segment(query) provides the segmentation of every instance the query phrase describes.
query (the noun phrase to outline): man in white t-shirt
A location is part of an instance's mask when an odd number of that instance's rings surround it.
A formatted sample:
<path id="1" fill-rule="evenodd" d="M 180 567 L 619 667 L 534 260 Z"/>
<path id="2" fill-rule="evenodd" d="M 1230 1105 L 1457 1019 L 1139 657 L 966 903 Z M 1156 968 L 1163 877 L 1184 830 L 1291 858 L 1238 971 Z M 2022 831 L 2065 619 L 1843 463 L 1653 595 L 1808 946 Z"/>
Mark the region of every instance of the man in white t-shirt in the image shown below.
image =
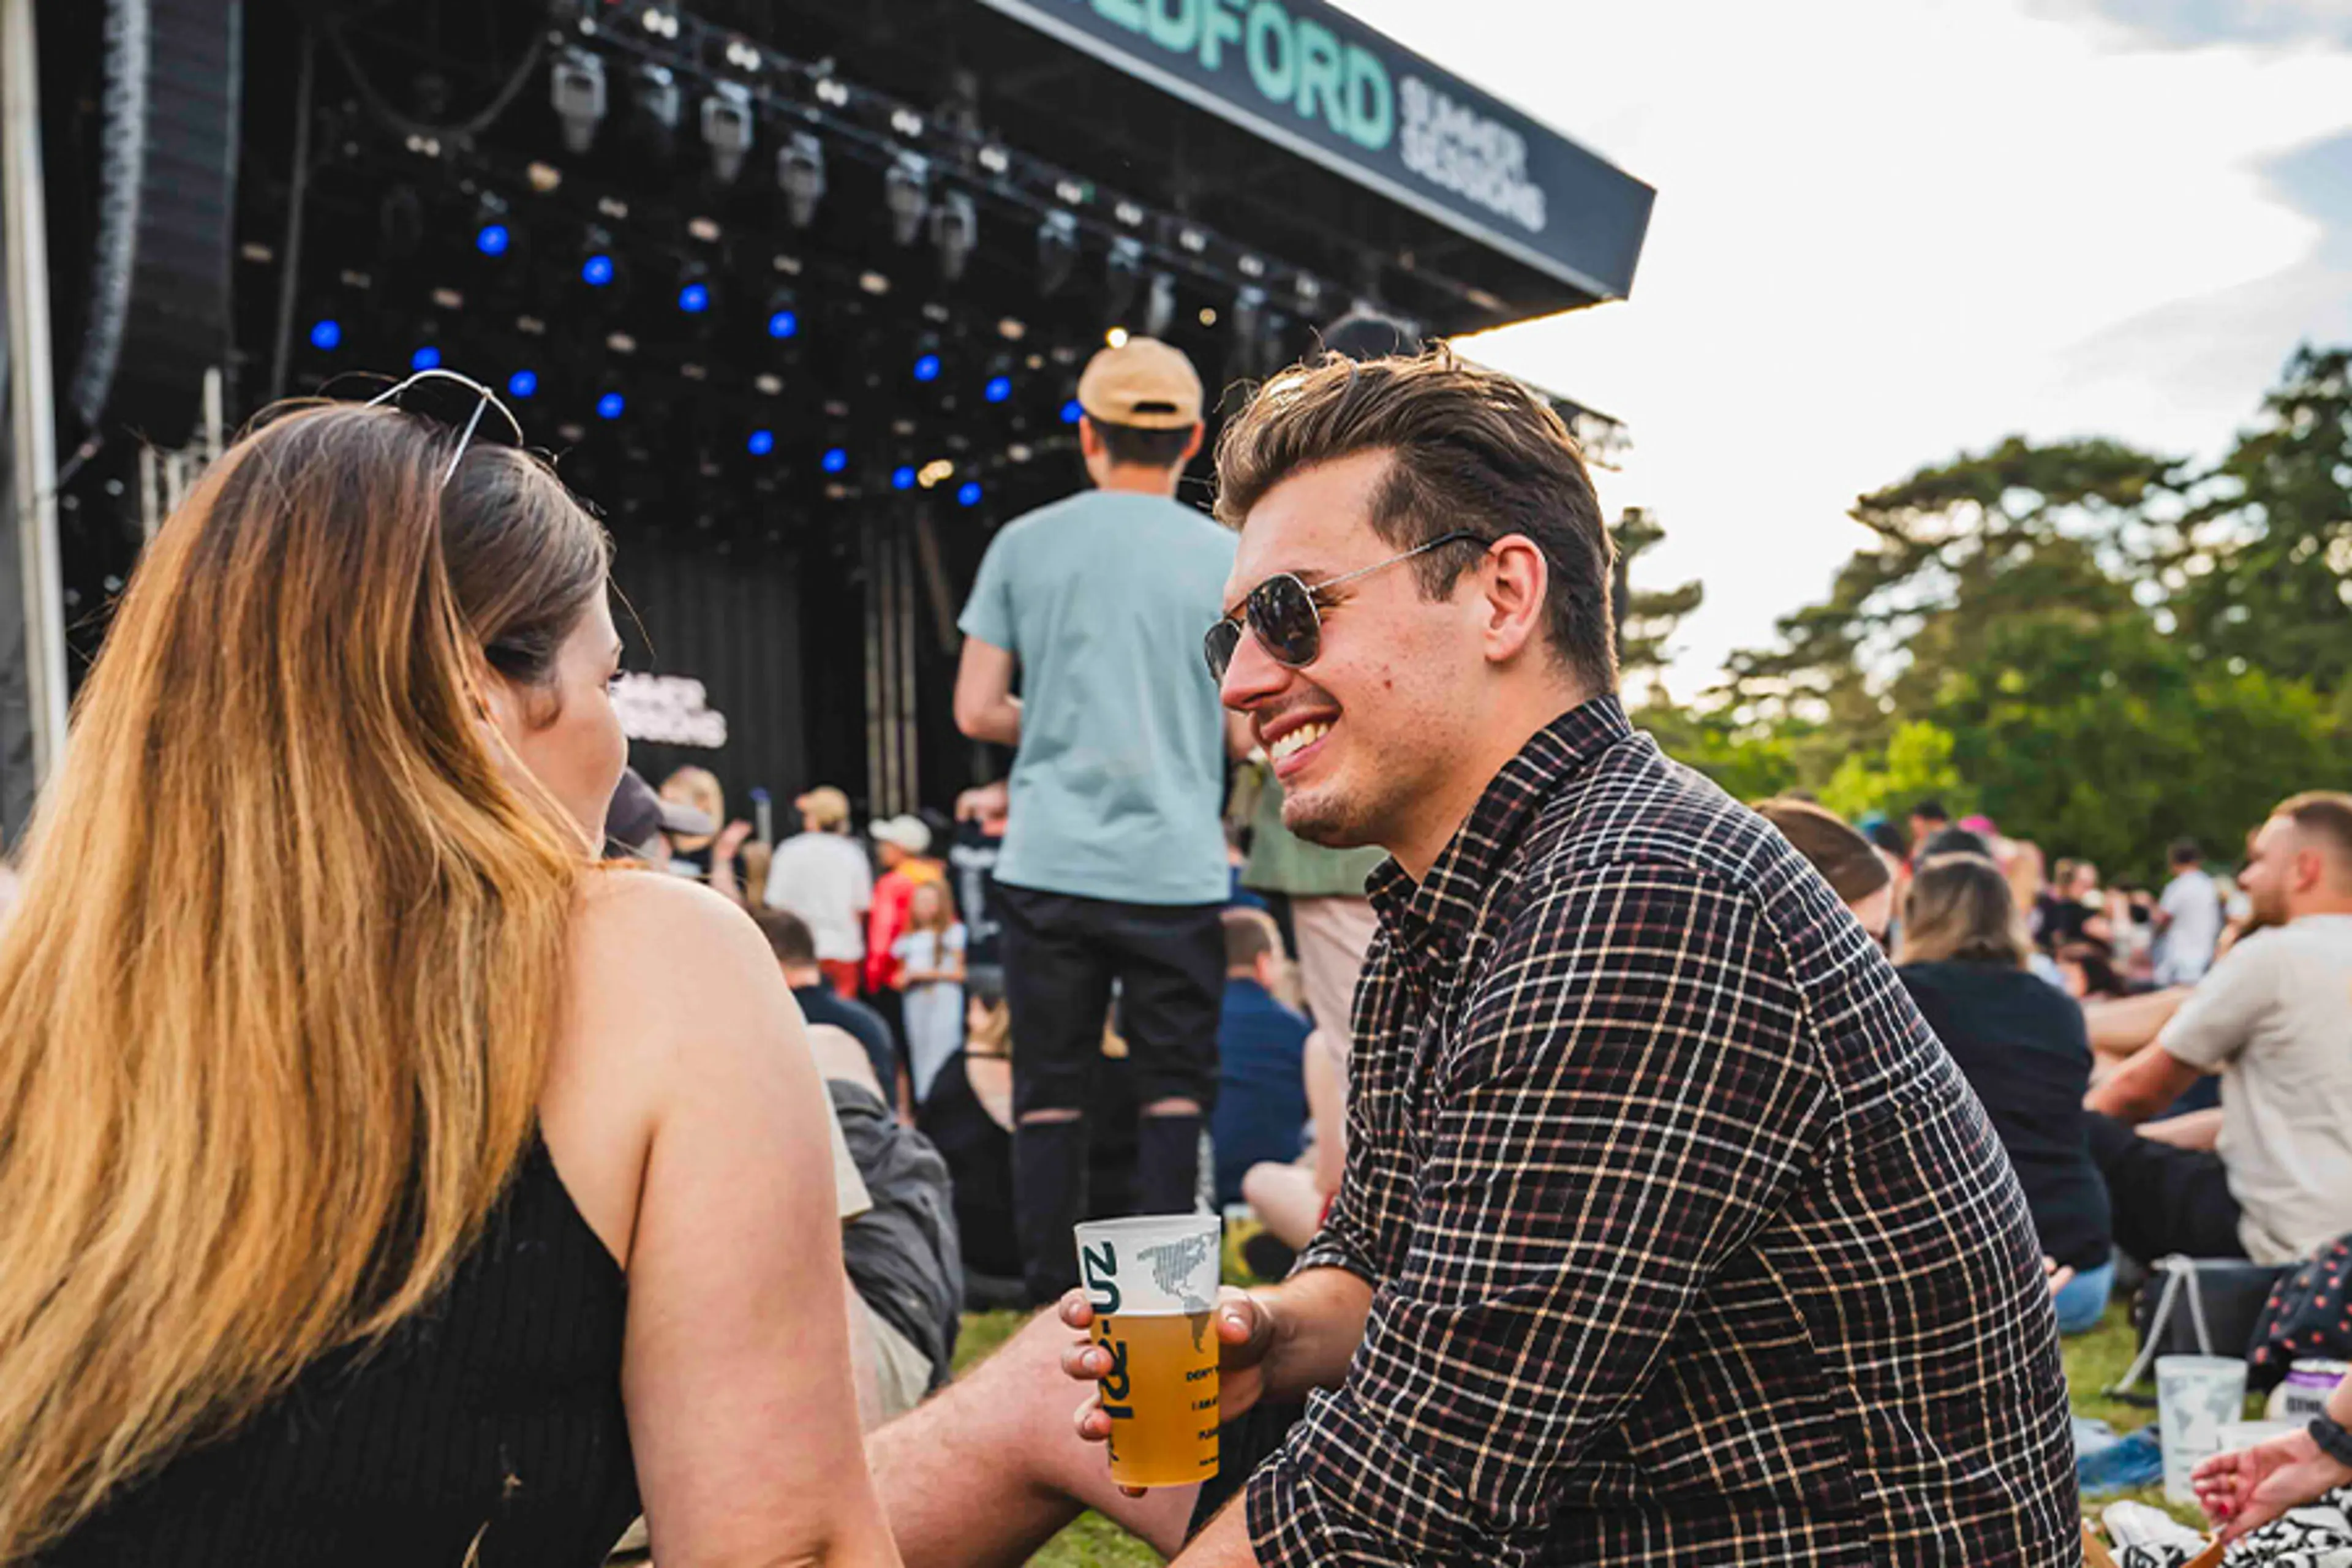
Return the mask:
<path id="1" fill-rule="evenodd" d="M 2222 927 L 2221 896 L 2211 876 L 2204 869 L 2200 847 L 2192 839 L 2184 838 L 2172 845 L 2168 858 L 2173 875 L 2163 890 L 2155 917 L 2160 938 L 2154 976 L 2159 985 L 2194 984 L 2210 967 Z"/>
<path id="2" fill-rule="evenodd" d="M 2352 1229 L 2352 794 L 2313 792 L 2283 802 L 2256 835 L 2240 879 L 2263 929 L 2239 942 L 2211 970 L 2161 1032 L 2089 1096 L 2091 1149 L 2109 1184 L 2116 1245 L 2144 1262 L 2174 1252 L 2287 1263 Z M 2133 1126 L 2162 1111 L 2202 1073 L 2221 1074 L 2222 1105 L 2217 1117 L 2179 1119 L 2210 1137 Z"/>
<path id="3" fill-rule="evenodd" d="M 858 994 L 860 968 L 866 954 L 865 918 L 873 900 L 873 873 L 865 847 L 848 835 L 850 806 L 844 792 L 830 785 L 814 788 L 795 800 L 804 830 L 775 847 L 763 896 L 768 908 L 790 910 L 807 925 L 814 939 L 819 968 L 837 993 L 854 999 Z"/>

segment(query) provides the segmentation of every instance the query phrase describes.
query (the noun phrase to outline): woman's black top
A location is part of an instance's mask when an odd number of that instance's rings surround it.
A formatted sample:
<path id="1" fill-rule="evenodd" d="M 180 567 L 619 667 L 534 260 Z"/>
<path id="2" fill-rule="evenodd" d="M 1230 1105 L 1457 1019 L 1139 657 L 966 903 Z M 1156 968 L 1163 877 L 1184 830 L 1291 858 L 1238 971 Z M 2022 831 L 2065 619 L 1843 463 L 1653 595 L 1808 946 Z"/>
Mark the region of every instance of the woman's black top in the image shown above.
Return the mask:
<path id="1" fill-rule="evenodd" d="M 486 1231 L 441 1298 L 397 1328 L 372 1357 L 336 1352 L 310 1366 L 286 1394 L 228 1438 L 184 1452 L 117 1495 L 37 1561 L 61 1568 L 319 1568 L 330 1564 L 460 1568 L 474 1549 L 478 1568 L 595 1568 L 640 1510 L 620 1384 L 626 1294 L 625 1274 L 571 1201 L 543 1145 L 535 1140 Z"/>
<path id="2" fill-rule="evenodd" d="M 2084 1107 L 2093 1060 L 2081 1006 L 2063 992 L 2021 968 L 1977 963 L 1932 963 L 1903 965 L 1897 972 L 1931 1026 L 1974 1088 L 2020 1177 L 2044 1252 L 2063 1264 L 2084 1270 L 2107 1262 L 2112 1246 L 2107 1189 L 2088 1152 Z"/>
<path id="3" fill-rule="evenodd" d="M 918 1110 L 917 1125 L 946 1161 L 953 1184 L 953 1202 L 964 1268 L 985 1275 L 1017 1279 L 1023 1272 L 1013 1226 L 1012 1134 L 991 1117 L 971 1086 L 965 1052 L 959 1050 L 940 1066 L 929 1098 Z"/>

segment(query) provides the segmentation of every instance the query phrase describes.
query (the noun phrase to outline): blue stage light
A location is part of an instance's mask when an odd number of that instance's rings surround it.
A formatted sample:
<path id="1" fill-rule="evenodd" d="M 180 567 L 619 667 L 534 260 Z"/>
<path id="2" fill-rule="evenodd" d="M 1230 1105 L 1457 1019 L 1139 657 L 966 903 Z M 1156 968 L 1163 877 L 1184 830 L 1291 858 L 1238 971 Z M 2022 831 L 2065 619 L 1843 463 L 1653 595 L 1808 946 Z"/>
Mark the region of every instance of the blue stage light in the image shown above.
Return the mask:
<path id="1" fill-rule="evenodd" d="M 765 457 L 773 450 L 775 440 L 772 431 L 762 428 L 752 431 L 748 437 L 746 445 L 750 454 L 756 457 Z"/>
<path id="2" fill-rule="evenodd" d="M 688 313 L 702 313 L 709 308 L 710 293 L 708 286 L 700 282 L 692 282 L 681 288 L 677 296 L 677 305 L 680 310 Z"/>
<path id="3" fill-rule="evenodd" d="M 986 401 L 992 404 L 1006 402 L 1012 395 L 1013 384 L 1010 377 L 1001 374 L 991 378 L 984 385 L 983 395 Z"/>
<path id="4" fill-rule="evenodd" d="M 1078 423 L 1083 415 L 1082 406 L 1075 397 L 1065 403 L 1060 411 L 1061 421 L 1067 425 L 1075 425 Z"/>
<path id="5" fill-rule="evenodd" d="M 494 222 L 483 226 L 478 229 L 476 241 L 477 248 L 484 255 L 494 258 L 505 255 L 510 247 L 511 235 L 507 226 Z"/>
<path id="6" fill-rule="evenodd" d="M 982 498 L 982 487 L 978 480 L 968 480 L 957 489 L 956 498 L 960 505 L 969 508 L 977 505 Z"/>
<path id="7" fill-rule="evenodd" d="M 616 275 L 615 264 L 609 255 L 599 253 L 589 256 L 583 262 L 581 268 L 581 279 L 590 287 L 602 288 L 611 285 Z"/>
<path id="8" fill-rule="evenodd" d="M 845 449 L 838 446 L 825 450 L 822 456 L 820 465 L 824 472 L 830 474 L 838 474 L 845 471 L 848 466 L 849 457 Z"/>
<path id="9" fill-rule="evenodd" d="M 528 369 L 520 369 L 511 374 L 507 384 L 507 388 L 510 395 L 518 399 L 527 399 L 534 395 L 538 389 L 539 378 L 534 371 Z"/>
<path id="10" fill-rule="evenodd" d="M 796 311 L 789 309 L 781 309 L 772 312 L 768 320 L 768 333 L 772 338 L 781 340 L 793 338 L 801 328 Z"/>
<path id="11" fill-rule="evenodd" d="M 600 417 L 608 421 L 618 419 L 625 413 L 626 405 L 624 395 L 616 391 L 610 391 L 602 395 L 596 402 L 595 410 Z"/>
<path id="12" fill-rule="evenodd" d="M 917 481 L 917 471 L 912 466 L 903 465 L 892 470 L 890 480 L 893 489 L 903 490 L 912 489 Z"/>
<path id="13" fill-rule="evenodd" d="M 342 338 L 342 330 L 339 322 L 331 317 L 316 321 L 310 331 L 309 339 L 313 347 L 322 351 L 331 352 L 339 346 Z"/>
<path id="14" fill-rule="evenodd" d="M 436 345 L 425 344 L 415 350 L 411 357 L 412 370 L 419 372 L 440 367 L 443 362 L 441 351 Z"/>
<path id="15" fill-rule="evenodd" d="M 940 373 L 941 363 L 940 356 L 934 353 L 925 353 L 913 363 L 912 373 L 914 379 L 920 383 L 929 383 L 937 379 Z"/>

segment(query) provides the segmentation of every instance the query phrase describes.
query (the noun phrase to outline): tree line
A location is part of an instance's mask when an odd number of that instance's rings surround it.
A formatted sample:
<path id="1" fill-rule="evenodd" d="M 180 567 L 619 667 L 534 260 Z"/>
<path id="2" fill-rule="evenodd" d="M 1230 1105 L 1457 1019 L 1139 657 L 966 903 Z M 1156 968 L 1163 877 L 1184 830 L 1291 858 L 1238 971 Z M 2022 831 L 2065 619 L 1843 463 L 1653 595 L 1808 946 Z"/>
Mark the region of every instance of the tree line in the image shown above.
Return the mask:
<path id="1" fill-rule="evenodd" d="M 1735 653 L 1719 685 L 1679 703 L 1654 679 L 1637 718 L 1674 754 L 1743 799 L 1802 789 L 1849 818 L 1877 809 L 1898 818 L 1916 797 L 1932 793 L 2056 854 L 2087 856 L 2116 873 L 2156 877 L 2167 842 L 2186 835 L 2228 862 L 2273 803 L 2298 789 L 2352 785 L 2352 349 L 2303 347 L 2220 461 L 2199 463 L 2098 438 L 2040 444 L 2013 437 L 1859 498 L 1849 515 L 1869 533 L 1821 600 L 1780 619 L 1770 646 Z M 1623 658 L 1635 687 L 1664 670 L 1676 622 L 1701 602 L 1700 584 L 1625 595 Z M 1620 527 L 1620 552 L 1630 564 L 1664 535 L 1655 519 L 1632 512 Z"/>

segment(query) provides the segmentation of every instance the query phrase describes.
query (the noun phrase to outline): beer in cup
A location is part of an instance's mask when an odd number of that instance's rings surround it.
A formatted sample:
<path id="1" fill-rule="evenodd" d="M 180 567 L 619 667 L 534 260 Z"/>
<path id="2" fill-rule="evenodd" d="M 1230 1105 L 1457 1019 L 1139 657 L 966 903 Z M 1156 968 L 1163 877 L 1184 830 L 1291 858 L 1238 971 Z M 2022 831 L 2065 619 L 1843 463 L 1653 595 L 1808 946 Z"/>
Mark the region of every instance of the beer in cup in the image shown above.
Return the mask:
<path id="1" fill-rule="evenodd" d="M 1109 1461 L 1112 1479 L 1128 1487 L 1176 1486 L 1210 1479 L 1217 1473 L 1219 1451 L 1219 1348 L 1213 1322 L 1221 1264 L 1221 1223 L 1213 1214 L 1136 1216 L 1083 1224 L 1075 1229 L 1082 1282 L 1095 1316 L 1093 1337 L 1110 1354 L 1110 1369 L 1099 1381 L 1102 1408 L 1110 1420 Z"/>

